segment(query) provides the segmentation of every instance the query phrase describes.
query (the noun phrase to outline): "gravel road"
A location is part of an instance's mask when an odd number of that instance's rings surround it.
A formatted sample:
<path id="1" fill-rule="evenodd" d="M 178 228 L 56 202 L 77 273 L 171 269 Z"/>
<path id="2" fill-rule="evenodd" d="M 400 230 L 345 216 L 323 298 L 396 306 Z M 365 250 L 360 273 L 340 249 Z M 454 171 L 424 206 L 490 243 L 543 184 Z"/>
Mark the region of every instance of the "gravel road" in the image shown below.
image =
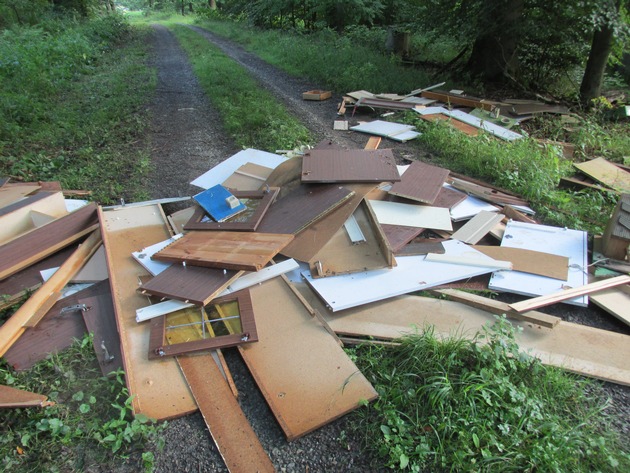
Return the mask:
<path id="1" fill-rule="evenodd" d="M 190 195 L 197 191 L 188 184 L 194 178 L 239 150 L 223 130 L 219 116 L 204 95 L 192 71 L 186 56 L 166 27 L 155 25 L 153 35 L 153 63 L 158 73 L 157 93 L 152 108 L 153 120 L 148 138 L 151 144 L 152 172 L 149 191 L 153 198 Z M 347 416 L 291 443 L 287 441 L 236 350 L 230 349 L 223 351 L 239 389 L 241 406 L 278 471 L 291 472 L 375 472 L 386 470 L 378 467 L 378 462 L 360 450 L 360 434 L 352 432 L 352 416 Z M 324 102 L 306 102 L 301 99 L 302 92 L 322 87 L 289 76 L 249 53 L 242 48 L 201 28 L 190 26 L 248 70 L 268 90 L 305 124 L 319 140 L 330 140 L 346 148 L 362 148 L 368 137 L 358 133 L 332 131 L 339 96 Z M 156 472 L 227 472 L 199 413 L 170 421 L 164 434 L 165 448 L 156 452 Z M 599 326 L 629 334 L 628 328 L 597 309 L 578 309 L 558 304 L 549 311 L 567 320 Z M 612 399 L 611 409 L 618 415 L 616 425 L 628 438 L 630 413 L 630 388 L 613 385 L 606 385 Z M 380 147 L 392 147 L 398 162 L 403 163 L 408 159 L 430 159 L 430 155 L 418 150 L 415 146 L 385 141 Z M 138 462 L 132 457 L 120 471 L 128 471 Z"/>

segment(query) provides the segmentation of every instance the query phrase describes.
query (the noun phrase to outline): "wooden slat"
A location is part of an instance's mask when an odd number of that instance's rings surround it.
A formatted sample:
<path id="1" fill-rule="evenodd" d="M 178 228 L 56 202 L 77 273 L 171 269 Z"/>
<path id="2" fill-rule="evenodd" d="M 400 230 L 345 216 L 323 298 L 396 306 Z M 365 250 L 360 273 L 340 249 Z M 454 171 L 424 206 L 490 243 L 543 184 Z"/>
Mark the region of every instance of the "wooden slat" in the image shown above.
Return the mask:
<path id="1" fill-rule="evenodd" d="M 513 220 L 527 223 L 538 224 L 538 222 L 534 219 L 517 210 L 517 209 L 510 205 L 507 205 L 503 207 L 502 213 L 507 217 Z"/>
<path id="2" fill-rule="evenodd" d="M 368 140 L 368 141 L 364 147 L 365 150 L 374 150 L 378 149 L 382 140 L 382 137 L 376 136 L 371 136 Z"/>
<path id="3" fill-rule="evenodd" d="M 510 304 L 510 307 L 518 312 L 523 312 L 570 299 L 613 287 L 630 283 L 630 276 L 623 275 L 577 287 L 554 293 L 541 296 L 520 302 Z"/>
<path id="4" fill-rule="evenodd" d="M 363 150 L 349 150 L 313 149 L 304 155 L 302 165 L 302 181 L 312 183 L 349 182 L 373 182 L 377 183 L 386 181 L 391 182 L 400 181 L 401 177 L 396 167 L 396 163 L 391 149 Z"/>
<path id="5" fill-rule="evenodd" d="M 301 184 L 294 190 L 278 200 L 269 209 L 256 231 L 264 233 L 273 233 L 296 234 L 326 215 L 351 198 L 354 193 L 346 188 L 331 184 Z"/>
<path id="6" fill-rule="evenodd" d="M 238 348 L 241 354 L 285 434 L 289 440 L 294 440 L 359 407 L 360 402 L 373 400 L 378 394 L 334 339 L 318 321 L 313 319 L 310 313 L 282 279 L 276 278 L 251 289 L 252 300 L 256 311 L 259 342 Z"/>
<path id="7" fill-rule="evenodd" d="M 19 238 L 0 246 L 0 281 L 69 245 L 96 229 L 98 225 L 98 219 L 95 204 L 89 204 L 42 227 L 36 228 Z"/>
<path id="8" fill-rule="evenodd" d="M 214 442 L 229 471 L 233 473 L 247 473 L 252 472 L 267 473 L 276 472 L 272 463 L 228 386 L 209 354 L 194 357 L 182 356 L 177 359 Z"/>
<path id="9" fill-rule="evenodd" d="M 40 319 L 44 316 L 46 312 L 36 313 L 58 293 L 85 263 L 101 243 L 100 231 L 95 231 L 62 265 L 57 272 L 36 291 L 0 328 L 0 356 L 4 355 L 7 351 L 24 332 L 27 326 L 35 326 Z"/>
<path id="10" fill-rule="evenodd" d="M 0 408 L 18 408 L 39 407 L 43 407 L 54 404 L 54 402 L 47 402 L 47 396 L 42 395 L 23 390 L 18 389 L 0 384 Z"/>
<path id="11" fill-rule="evenodd" d="M 394 183 L 389 192 L 390 194 L 424 203 L 431 204 L 436 200 L 450 171 L 446 169 L 419 161 L 414 161 L 403 174 L 400 182 Z"/>
<path id="12" fill-rule="evenodd" d="M 190 266 L 184 266 L 180 264 L 174 264 L 142 285 L 138 290 L 157 296 L 185 301 L 204 306 L 225 289 L 244 272 L 243 271 L 229 270 Z"/>
<path id="13" fill-rule="evenodd" d="M 448 183 L 457 189 L 492 203 L 503 205 L 511 205 L 526 206 L 529 204 L 524 199 L 504 193 L 492 187 L 479 184 L 470 180 L 464 180 L 458 177 L 451 177 L 448 178 Z"/>
<path id="14" fill-rule="evenodd" d="M 238 270 L 257 271 L 261 269 L 294 238 L 292 234 L 273 234 L 257 232 L 241 232 L 219 231 L 207 232 L 193 231 L 186 234 L 163 249 L 154 254 L 152 258 L 159 261 L 174 262 L 184 262 L 191 265 L 215 268 Z"/>
<path id="15" fill-rule="evenodd" d="M 144 414 L 151 418 L 162 420 L 176 417 L 195 411 L 197 407 L 176 361 L 172 359 L 156 361 L 148 360 L 149 333 L 146 326 L 135 322 L 135 310 L 147 304 L 146 298 L 136 292 L 139 277 L 147 275 L 146 270 L 131 258 L 131 253 L 145 247 L 170 237 L 160 205 L 154 204 L 145 206 L 119 209 L 101 213 L 103 240 L 106 251 L 113 299 L 125 371 L 125 378 L 129 392 L 132 397 L 132 406 L 134 414 Z"/>

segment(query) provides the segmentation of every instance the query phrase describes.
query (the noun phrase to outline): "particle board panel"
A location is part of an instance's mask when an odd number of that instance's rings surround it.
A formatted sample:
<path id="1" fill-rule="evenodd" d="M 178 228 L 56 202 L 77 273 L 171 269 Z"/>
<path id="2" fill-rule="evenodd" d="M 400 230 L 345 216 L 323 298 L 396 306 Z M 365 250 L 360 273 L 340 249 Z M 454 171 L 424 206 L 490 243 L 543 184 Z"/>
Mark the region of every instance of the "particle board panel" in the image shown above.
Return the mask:
<path id="1" fill-rule="evenodd" d="M 244 164 L 234 171 L 234 173 L 223 182 L 222 185 L 230 189 L 242 191 L 255 191 L 260 189 L 273 170 L 272 168 L 249 162 Z"/>
<path id="2" fill-rule="evenodd" d="M 449 116 L 465 123 L 481 129 L 491 134 L 492 135 L 507 141 L 512 141 L 523 138 L 523 135 L 515 132 L 503 127 L 479 118 L 460 110 L 451 110 L 444 113 Z"/>
<path id="3" fill-rule="evenodd" d="M 233 173 L 243 165 L 248 163 L 252 163 L 272 168 L 276 168 L 280 164 L 287 159 L 286 157 L 263 151 L 249 148 L 239 152 L 223 161 L 192 181 L 191 184 L 204 189 L 208 189 L 215 185 L 220 184 L 230 177 Z"/>
<path id="4" fill-rule="evenodd" d="M 233 473 L 246 472 L 272 473 L 276 470 L 244 414 L 239 404 L 210 354 L 194 356 L 181 356 L 176 359 L 180 366 L 205 422 L 209 432 L 228 470 Z"/>
<path id="5" fill-rule="evenodd" d="M 186 266 L 179 264 L 174 264 L 141 286 L 138 291 L 166 298 L 170 298 L 192 303 L 196 305 L 205 305 L 225 289 L 244 272 L 194 266 Z"/>
<path id="6" fill-rule="evenodd" d="M 448 209 L 415 204 L 407 204 L 395 202 L 372 200 L 368 200 L 375 213 L 380 224 L 412 226 L 427 229 L 434 229 L 452 231 L 452 225 L 450 215 Z"/>
<path id="7" fill-rule="evenodd" d="M 513 269 L 517 271 L 548 277 L 564 281 L 567 281 L 569 269 L 569 258 L 565 256 L 519 248 L 514 248 L 498 246 L 485 246 L 479 245 L 473 247 L 477 250 L 495 259 L 509 261 L 513 263 Z"/>
<path id="8" fill-rule="evenodd" d="M 630 287 L 625 285 L 590 294 L 589 298 L 591 302 L 600 307 L 612 315 L 626 324 L 630 326 Z"/>
<path id="9" fill-rule="evenodd" d="M 37 227 L 36 223 L 31 217 L 31 212 L 38 212 L 49 216 L 53 218 L 58 218 L 67 214 L 67 212 L 62 192 L 40 192 L 1 208 L 0 209 L 0 244 L 4 244 L 32 230 Z"/>
<path id="10" fill-rule="evenodd" d="M 41 260 L 78 240 L 95 229 L 98 223 L 98 217 L 95 204 L 89 204 L 42 227 L 37 228 L 12 241 L 0 246 L 0 281 Z"/>
<path id="11" fill-rule="evenodd" d="M 394 339 L 406 334 L 414 334 L 426 327 L 433 327 L 438 337 L 461 336 L 472 338 L 486 325 L 494 322 L 494 314 L 451 301 L 418 296 L 406 295 L 333 314 L 325 310 L 312 293 L 303 292 L 316 310 L 320 310 L 331 327 L 336 333 L 387 340 Z M 543 364 L 559 367 L 583 375 L 619 384 L 630 385 L 630 367 L 627 362 L 630 357 L 630 336 L 560 320 L 552 329 L 529 323 L 518 323 L 524 329 L 516 334 L 516 340 L 522 350 L 540 359 Z M 304 290 L 304 285 L 299 285 L 300 290 Z"/>
<path id="12" fill-rule="evenodd" d="M 107 281 L 103 281 L 57 301 L 44 316 L 35 327 L 27 328 L 22 335 L 4 355 L 4 359 L 16 370 L 25 370 L 30 368 L 37 362 L 46 358 L 49 354 L 58 352 L 70 346 L 75 339 L 80 339 L 86 334 L 86 327 L 80 310 L 74 310 L 66 312 L 61 312 L 64 308 L 77 305 L 80 299 L 96 296 L 109 292 L 109 286 Z"/>
<path id="13" fill-rule="evenodd" d="M 0 209 L 6 206 L 14 203 L 22 199 L 27 196 L 36 192 L 41 188 L 39 185 L 33 185 L 29 186 L 0 186 Z"/>
<path id="14" fill-rule="evenodd" d="M 81 311 L 84 322 L 88 332 L 93 334 L 93 344 L 96 355 L 102 374 L 105 376 L 120 369 L 124 369 L 122 359 L 119 334 L 116 325 L 116 320 L 111 292 L 109 286 L 109 281 L 103 281 L 106 286 L 106 290 L 99 294 L 87 297 L 79 297 L 77 301 L 78 305 L 84 305 L 86 309 Z"/>
<path id="15" fill-rule="evenodd" d="M 351 241 L 344 227 L 340 228 L 327 243 L 313 258 L 310 262 L 311 276 L 316 277 L 324 277 L 392 267 L 395 263 L 389 243 L 369 209 L 368 204 L 364 201 L 353 214 L 358 225 L 366 240 L 356 244 Z"/>
<path id="16" fill-rule="evenodd" d="M 315 255 L 343 225 L 356 209 L 367 194 L 375 188 L 375 184 L 348 184 L 345 187 L 354 193 L 347 201 L 317 221 L 313 223 L 295 236 L 295 238 L 280 252 L 285 256 L 306 262 L 310 261 Z"/>
<path id="17" fill-rule="evenodd" d="M 238 348 L 271 409 L 289 441 L 294 440 L 330 422 L 359 407 L 362 402 L 375 399 L 377 394 L 373 387 L 321 323 L 311 315 L 311 310 L 291 289 L 286 281 L 280 278 L 275 278 L 251 289 L 252 301 L 256 311 L 259 342 Z"/>
<path id="18" fill-rule="evenodd" d="M 470 244 L 476 244 L 498 224 L 503 219 L 504 215 L 499 213 L 482 210 L 452 235 L 452 238 Z"/>
<path id="19" fill-rule="evenodd" d="M 208 232 L 192 231 L 154 254 L 152 258 L 159 261 L 176 262 L 183 262 L 189 265 L 225 269 L 251 271 L 257 271 L 261 269 L 294 238 L 292 234 L 275 234 L 255 232 L 240 232 L 218 231 Z"/>
<path id="20" fill-rule="evenodd" d="M 42 395 L 28 391 L 23 390 L 4 385 L 0 385 L 0 408 L 17 408 L 40 407 L 44 407 L 55 403 L 47 403 L 47 396 Z"/>
<path id="21" fill-rule="evenodd" d="M 129 208 L 121 208 L 101 213 L 102 231 L 107 258 L 110 277 L 110 282 L 121 346 L 126 383 L 132 399 L 133 414 L 144 414 L 151 418 L 163 420 L 180 416 L 196 411 L 197 407 L 178 365 L 174 359 L 148 361 L 149 332 L 145 326 L 135 323 L 135 310 L 146 305 L 146 298 L 137 293 L 138 277 L 149 274 L 130 257 L 132 252 L 170 237 L 161 208 L 158 204 Z"/>
<path id="22" fill-rule="evenodd" d="M 309 183 L 354 182 L 372 182 L 376 183 L 401 181 L 401 177 L 397 169 L 392 149 L 358 150 L 312 149 L 303 156 L 301 182 Z"/>
<path id="23" fill-rule="evenodd" d="M 399 225 L 381 224 L 381 227 L 388 241 L 391 248 L 394 253 L 399 252 L 402 248 L 419 235 L 425 230 L 424 228 Z"/>
<path id="24" fill-rule="evenodd" d="M 344 203 L 354 195 L 353 191 L 335 184 L 302 184 L 275 202 L 269 209 L 258 227 L 257 231 L 263 233 L 296 234 L 331 212 Z"/>
<path id="25" fill-rule="evenodd" d="M 443 184 L 451 171 L 419 161 L 414 161 L 404 173 L 400 182 L 395 182 L 389 191 L 390 194 L 416 201 L 432 205 L 443 188 Z"/>
<path id="26" fill-rule="evenodd" d="M 556 227 L 509 221 L 506 226 L 505 234 L 501 243 L 501 247 L 519 248 L 550 253 L 569 258 L 569 266 L 568 277 L 566 281 L 517 271 L 494 273 L 489 282 L 489 288 L 494 290 L 511 292 L 527 296 L 538 296 L 558 292 L 569 287 L 578 287 L 587 284 L 587 233 L 582 231 Z M 588 302 L 588 296 L 580 296 L 565 302 L 580 306 L 586 306 Z"/>
<path id="27" fill-rule="evenodd" d="M 466 279 L 491 272 L 497 268 L 477 266 L 473 266 L 427 261 L 425 256 L 396 257 L 397 266 L 391 269 L 377 270 L 317 279 L 312 278 L 310 272 L 306 271 L 301 274 L 304 278 L 334 312 L 407 293 L 419 291 L 447 283 Z M 455 258 L 474 257 L 481 261 L 492 263 L 493 260 L 460 242 L 452 240 L 443 243 L 446 255 Z"/>
<path id="28" fill-rule="evenodd" d="M 190 207 L 177 211 L 167 216 L 167 219 L 174 234 L 179 234 L 184 232 L 184 226 L 193 216 L 197 207 L 195 205 Z"/>
<path id="29" fill-rule="evenodd" d="M 630 173 L 624 170 L 603 158 L 598 158 L 581 163 L 573 163 L 576 168 L 593 179 L 619 192 L 630 193 Z"/>

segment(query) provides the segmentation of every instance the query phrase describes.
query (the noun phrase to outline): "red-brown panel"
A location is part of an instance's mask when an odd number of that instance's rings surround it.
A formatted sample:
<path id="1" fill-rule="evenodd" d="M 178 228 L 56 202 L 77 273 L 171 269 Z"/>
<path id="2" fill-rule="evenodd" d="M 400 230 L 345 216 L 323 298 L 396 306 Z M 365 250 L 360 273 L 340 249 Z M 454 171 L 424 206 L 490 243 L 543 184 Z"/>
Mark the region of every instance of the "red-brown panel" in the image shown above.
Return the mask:
<path id="1" fill-rule="evenodd" d="M 419 161 L 414 161 L 404 173 L 400 182 L 394 183 L 389 192 L 390 194 L 429 204 L 431 204 L 435 201 L 443 187 L 444 182 L 449 174 L 449 170 Z"/>
<path id="2" fill-rule="evenodd" d="M 342 182 L 391 182 L 400 181 L 401 177 L 397 169 L 395 160 L 391 149 L 375 150 L 346 150 L 324 149 L 313 149 L 304 155 L 302 166 L 302 182 L 319 183 Z"/>

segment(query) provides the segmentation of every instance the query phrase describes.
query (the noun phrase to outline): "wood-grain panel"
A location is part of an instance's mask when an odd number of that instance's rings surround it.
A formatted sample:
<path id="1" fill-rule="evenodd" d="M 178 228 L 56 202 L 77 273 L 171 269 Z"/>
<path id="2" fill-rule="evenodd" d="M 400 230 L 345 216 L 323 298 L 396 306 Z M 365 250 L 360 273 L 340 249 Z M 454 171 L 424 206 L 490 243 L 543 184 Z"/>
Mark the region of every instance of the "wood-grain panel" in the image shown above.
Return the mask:
<path id="1" fill-rule="evenodd" d="M 301 181 L 313 183 L 349 182 L 392 182 L 401 180 L 393 154 L 392 149 L 360 150 L 313 149 L 303 156 Z"/>
<path id="2" fill-rule="evenodd" d="M 433 204 L 443 187 L 443 185 L 450 172 L 449 170 L 419 161 L 414 161 L 403 174 L 400 182 L 395 182 L 389 191 L 390 194 L 420 202 L 429 204 Z"/>

